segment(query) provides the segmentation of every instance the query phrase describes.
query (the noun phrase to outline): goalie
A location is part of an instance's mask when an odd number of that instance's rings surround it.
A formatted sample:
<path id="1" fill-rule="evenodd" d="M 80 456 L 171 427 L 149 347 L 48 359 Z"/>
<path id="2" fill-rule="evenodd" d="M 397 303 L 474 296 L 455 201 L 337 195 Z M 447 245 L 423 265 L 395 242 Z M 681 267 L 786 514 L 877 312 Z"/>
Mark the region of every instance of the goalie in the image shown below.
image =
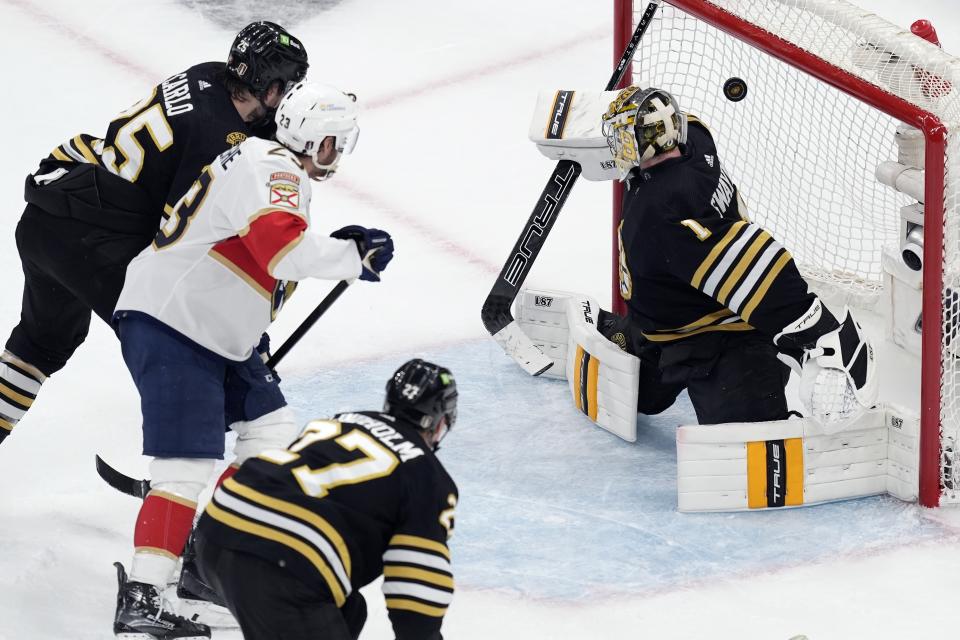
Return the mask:
<path id="1" fill-rule="evenodd" d="M 626 183 L 619 237 L 619 289 L 628 309 L 626 319 L 600 310 L 595 322 L 585 314 L 567 313 L 571 338 L 586 318 L 590 328 L 640 360 L 628 377 L 621 366 L 613 375 L 621 380 L 604 386 L 602 364 L 620 358 L 610 344 L 600 339 L 586 357 L 600 360 L 599 384 L 608 406 L 617 402 L 615 389 L 637 388 L 637 410 L 652 415 L 667 409 L 682 390 L 687 389 L 700 424 L 781 420 L 789 417 L 785 389 L 791 367 L 801 376 L 801 399 L 808 411 L 830 430 L 838 430 L 876 402 L 877 387 L 872 347 L 847 309 L 836 318 L 808 288 L 789 252 L 759 225 L 749 222 L 737 188 L 722 165 L 710 132 L 697 118 L 681 113 L 675 98 L 663 90 L 629 87 L 619 92 L 603 116 L 603 130 L 622 181 Z M 587 375 L 579 370 L 584 361 L 585 343 L 570 343 L 566 353 L 568 378 L 586 385 Z M 585 299 L 573 302 L 587 309 L 592 301 Z"/>

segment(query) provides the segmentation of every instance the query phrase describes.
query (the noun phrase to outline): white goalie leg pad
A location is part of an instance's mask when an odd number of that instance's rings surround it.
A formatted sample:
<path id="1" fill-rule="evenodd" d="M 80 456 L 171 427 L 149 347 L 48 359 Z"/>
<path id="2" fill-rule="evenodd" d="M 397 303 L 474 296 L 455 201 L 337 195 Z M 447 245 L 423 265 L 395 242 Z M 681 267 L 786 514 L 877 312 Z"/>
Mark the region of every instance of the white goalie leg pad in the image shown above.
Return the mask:
<path id="1" fill-rule="evenodd" d="M 800 397 L 809 413 L 821 422 L 827 433 L 835 433 L 847 429 L 852 420 L 876 404 L 878 393 L 878 377 L 873 346 L 850 314 L 849 309 L 845 309 L 839 328 L 823 335 L 816 341 L 816 346 L 805 355 L 800 384 Z"/>
<path id="2" fill-rule="evenodd" d="M 636 441 L 636 433 L 640 362 L 638 358 L 624 351 L 607 339 L 598 331 L 597 320 L 600 308 L 596 301 L 586 296 L 571 296 L 565 300 L 568 334 L 566 357 L 566 375 L 575 406 L 599 426 L 628 441 Z"/>
<path id="3" fill-rule="evenodd" d="M 238 435 L 234 450 L 236 458 L 234 464 L 241 464 L 248 459 L 256 456 L 269 449 L 284 449 L 297 438 L 301 430 L 295 415 L 289 406 L 285 406 L 252 421 L 234 423 L 229 427 Z"/>
<path id="4" fill-rule="evenodd" d="M 851 422 L 848 429 L 838 434 L 827 433 L 818 421 L 810 418 L 754 423 L 738 423 L 680 426 L 677 432 L 678 507 L 680 512 L 739 511 L 802 506 L 887 493 L 892 486 L 905 496 L 909 493 L 908 471 L 895 465 L 891 473 L 891 457 L 906 463 L 910 455 L 902 451 L 891 451 L 890 443 L 892 419 L 884 409 L 876 408 L 865 411 Z"/>
<path id="5" fill-rule="evenodd" d="M 514 313 L 516 323 L 519 328 L 544 355 L 552 361 L 552 366 L 541 374 L 545 378 L 566 379 L 567 346 L 569 333 L 567 319 L 566 304 L 569 299 L 578 297 L 578 294 L 563 291 L 530 289 L 522 289 L 516 299 Z"/>

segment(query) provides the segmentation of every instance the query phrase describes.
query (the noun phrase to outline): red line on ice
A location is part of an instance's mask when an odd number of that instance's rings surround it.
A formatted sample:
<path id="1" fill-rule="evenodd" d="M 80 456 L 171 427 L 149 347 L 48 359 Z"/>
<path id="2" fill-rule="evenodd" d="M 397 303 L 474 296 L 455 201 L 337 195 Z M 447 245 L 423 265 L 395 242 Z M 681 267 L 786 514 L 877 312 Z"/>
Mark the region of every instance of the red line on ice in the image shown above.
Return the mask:
<path id="1" fill-rule="evenodd" d="M 130 61 L 122 54 L 101 44 L 95 39 L 90 37 L 62 22 L 58 17 L 43 10 L 33 3 L 22 0 L 1 0 L 4 2 L 17 8 L 42 22 L 46 26 L 72 39 L 85 48 L 104 58 L 110 62 L 123 68 L 137 75 L 150 79 L 158 78 L 160 74 L 155 73 L 147 68 Z"/>
<path id="2" fill-rule="evenodd" d="M 435 247 L 456 257 L 459 263 L 471 264 L 492 275 L 498 274 L 501 267 L 476 254 L 465 246 L 450 239 L 417 219 L 414 215 L 407 213 L 383 200 L 373 193 L 361 188 L 351 181 L 338 177 L 335 181 L 331 181 L 328 186 L 342 191 L 355 200 L 359 201 L 384 214 L 418 233 L 426 239 Z"/>
<path id="3" fill-rule="evenodd" d="M 367 109 L 374 110 L 393 106 L 400 102 L 481 78 L 492 76 L 522 65 L 554 55 L 557 51 L 607 35 L 606 29 L 596 28 L 549 47 L 535 50 L 476 68 L 467 70 L 400 92 L 393 92 L 379 99 L 375 98 L 366 104 Z M 413 215 L 402 211 L 399 207 L 391 205 L 372 193 L 346 181 L 331 182 L 354 198 L 388 214 L 399 222 L 414 230 L 444 252 L 454 255 L 462 261 L 473 265 L 486 273 L 497 274 L 501 267 L 474 253 L 464 245 L 421 222 Z M 122 54 L 101 44 L 96 40 L 61 22 L 58 18 L 26 0 L 0 0 L 18 8 L 43 22 L 48 27 L 74 40 L 80 45 L 113 63 L 150 81 L 156 81 L 162 74 L 130 61 Z"/>
<path id="4" fill-rule="evenodd" d="M 469 70 L 456 73 L 444 78 L 437 79 L 400 93 L 394 93 L 365 102 L 365 107 L 372 110 L 394 105 L 412 98 L 416 98 L 432 92 L 449 88 L 456 85 L 499 74 L 519 66 L 556 55 L 558 52 L 580 44 L 609 35 L 609 29 L 605 27 L 591 30 L 566 40 L 541 49 L 535 50 Z"/>

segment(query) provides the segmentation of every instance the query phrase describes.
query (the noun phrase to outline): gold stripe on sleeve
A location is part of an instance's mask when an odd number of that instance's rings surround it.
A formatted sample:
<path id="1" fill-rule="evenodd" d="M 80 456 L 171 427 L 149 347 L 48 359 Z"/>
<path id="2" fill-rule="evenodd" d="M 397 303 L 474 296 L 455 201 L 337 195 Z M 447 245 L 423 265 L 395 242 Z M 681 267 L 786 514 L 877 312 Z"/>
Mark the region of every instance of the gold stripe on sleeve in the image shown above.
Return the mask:
<path id="1" fill-rule="evenodd" d="M 384 567 L 383 574 L 385 578 L 404 578 L 422 581 L 450 589 L 454 589 L 454 582 L 452 577 L 431 571 L 409 567 L 394 566 L 388 565 Z"/>
<path id="2" fill-rule="evenodd" d="M 446 607 L 437 607 L 424 604 L 417 601 L 391 597 L 385 599 L 387 608 L 394 610 L 403 610 L 410 611 L 433 617 L 443 617 L 446 612 Z"/>
<path id="3" fill-rule="evenodd" d="M 744 254 L 740 258 L 736 266 L 727 276 L 716 298 L 716 300 L 722 304 L 726 304 L 731 291 L 740 280 L 744 273 L 750 266 L 757 254 L 770 238 L 766 232 L 761 231 Z"/>
<path id="4" fill-rule="evenodd" d="M 58 160 L 68 162 L 76 162 L 61 150 L 59 146 L 50 153 Z"/>
<path id="5" fill-rule="evenodd" d="M 740 314 L 744 321 L 748 321 L 753 312 L 765 296 L 768 290 L 777 276 L 787 263 L 793 259 L 788 251 L 784 251 L 764 278 L 760 286 L 743 309 L 743 312 Z"/>
<path id="6" fill-rule="evenodd" d="M 743 221 L 738 221 L 732 225 L 730 229 L 725 235 L 711 250 L 696 271 L 690 284 L 695 288 L 699 289 L 706 274 L 714 263 L 723 252 L 733 239 L 737 236 L 739 232 L 747 223 Z"/>
<path id="7" fill-rule="evenodd" d="M 442 555 L 449 560 L 450 558 L 450 553 L 446 545 L 436 541 L 417 536 L 402 534 L 397 534 L 392 537 L 389 542 L 389 546 L 408 546 L 415 547 L 434 552 Z"/>
<path id="8" fill-rule="evenodd" d="M 28 408 L 32 406 L 34 399 L 17 392 L 0 383 L 0 395 L 5 396 L 15 402 Z"/>

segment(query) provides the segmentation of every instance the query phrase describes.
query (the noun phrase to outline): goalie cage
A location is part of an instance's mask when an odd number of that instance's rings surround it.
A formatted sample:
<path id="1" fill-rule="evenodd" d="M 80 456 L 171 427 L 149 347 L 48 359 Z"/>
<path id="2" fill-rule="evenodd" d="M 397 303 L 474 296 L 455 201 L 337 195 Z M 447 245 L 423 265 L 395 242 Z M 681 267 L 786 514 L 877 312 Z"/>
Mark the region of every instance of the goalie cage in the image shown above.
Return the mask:
<path id="1" fill-rule="evenodd" d="M 712 131 L 726 168 L 744 196 L 751 219 L 766 227 L 791 251 L 812 288 L 838 313 L 846 303 L 862 318 L 875 318 L 882 399 L 904 407 L 920 419 L 919 501 L 928 507 L 960 502 L 960 472 L 953 463 L 960 422 L 960 206 L 960 61 L 931 43 L 843 0 L 665 0 L 638 50 L 622 86 L 634 83 L 666 89 L 676 96 L 683 110 L 700 116 Z M 643 0 L 615 0 L 614 56 L 619 56 L 647 2 Z M 625 312 L 618 291 L 616 231 L 619 223 L 620 184 L 614 189 L 613 309 Z M 744 80 L 747 93 L 738 102 L 724 97 L 724 84 L 733 77 Z M 904 261 L 903 250 L 922 258 L 922 271 Z"/>

